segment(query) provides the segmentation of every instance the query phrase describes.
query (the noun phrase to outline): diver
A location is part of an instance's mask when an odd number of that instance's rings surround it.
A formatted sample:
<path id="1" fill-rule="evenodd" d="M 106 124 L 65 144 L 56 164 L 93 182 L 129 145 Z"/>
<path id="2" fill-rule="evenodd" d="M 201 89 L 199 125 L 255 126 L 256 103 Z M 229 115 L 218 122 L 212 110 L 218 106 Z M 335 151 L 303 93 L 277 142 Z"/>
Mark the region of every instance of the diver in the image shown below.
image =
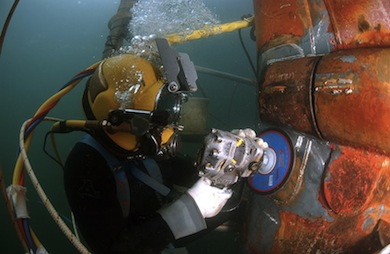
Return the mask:
<path id="1" fill-rule="evenodd" d="M 188 93 L 196 89 L 196 73 L 192 63 L 186 54 L 174 52 L 163 39 L 158 45 L 162 63 L 166 73 L 157 68 L 156 62 L 135 54 L 125 53 L 103 60 L 88 81 L 82 99 L 85 115 L 89 120 L 108 121 L 105 129 L 96 128 L 76 144 L 70 153 L 65 164 L 64 179 L 65 189 L 70 206 L 82 235 L 94 253 L 159 253 L 177 240 L 204 231 L 208 227 L 205 218 L 215 218 L 232 195 L 232 189 L 214 186 L 209 178 L 199 176 L 199 172 L 195 167 L 193 161 L 176 153 L 178 124 L 181 106 Z"/>

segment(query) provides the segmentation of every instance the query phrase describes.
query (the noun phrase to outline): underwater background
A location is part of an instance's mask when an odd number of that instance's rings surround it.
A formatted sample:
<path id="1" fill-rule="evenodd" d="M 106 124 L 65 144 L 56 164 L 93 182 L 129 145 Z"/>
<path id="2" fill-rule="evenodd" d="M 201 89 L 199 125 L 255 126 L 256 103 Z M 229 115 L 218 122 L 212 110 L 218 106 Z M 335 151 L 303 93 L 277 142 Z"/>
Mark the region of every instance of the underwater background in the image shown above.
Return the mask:
<path id="1" fill-rule="evenodd" d="M 117 10 L 120 1 L 106 0 L 35 0 L 25 1 L 21 0 L 10 23 L 0 58 L 0 84 L 2 89 L 0 93 L 1 121 L 0 143 L 1 147 L 0 162 L 6 186 L 10 186 L 17 154 L 20 128 L 24 121 L 31 118 L 40 105 L 61 88 L 74 75 L 101 59 L 108 32 L 107 23 Z M 207 127 L 228 130 L 247 127 L 258 130 L 257 89 L 255 85 L 227 79 L 204 73 L 198 72 L 198 86 L 202 89 L 193 95 L 208 98 Z M 195 65 L 205 67 L 255 80 L 256 78 L 240 43 L 238 32 L 234 31 L 173 46 L 178 51 L 187 53 Z M 49 198 L 67 224 L 71 227 L 70 210 L 67 204 L 62 179 L 62 169 L 43 152 L 45 135 L 51 124 L 43 123 L 36 129 L 29 151 L 29 157 L 36 175 Z M 78 253 L 65 237 L 50 216 L 39 198 L 25 173 L 30 224 L 40 240 L 49 253 Z M 204 0 L 205 5 L 212 11 L 221 23 L 237 21 L 245 14 L 253 14 L 253 0 Z M 196 241 L 188 247 L 189 253 L 235 253 L 239 234 L 223 233 L 210 235 Z M 62 99 L 58 105 L 48 115 L 66 119 L 84 119 L 81 107 L 81 97 L 85 82 L 81 83 Z M 3 197 L 0 203 L 0 253 L 10 254 L 23 252 L 4 205 Z M 75 133 L 57 135 L 57 145 L 64 159 L 73 145 L 83 134 Z M 256 62 L 255 42 L 250 39 L 248 28 L 242 30 L 242 37 L 253 62 Z M 3 24 L 13 3 L 11 0 L 0 0 L 0 24 Z M 188 153 L 195 153 L 201 144 L 192 140 L 184 140 L 183 149 Z M 186 1 L 177 0 L 177 5 Z"/>

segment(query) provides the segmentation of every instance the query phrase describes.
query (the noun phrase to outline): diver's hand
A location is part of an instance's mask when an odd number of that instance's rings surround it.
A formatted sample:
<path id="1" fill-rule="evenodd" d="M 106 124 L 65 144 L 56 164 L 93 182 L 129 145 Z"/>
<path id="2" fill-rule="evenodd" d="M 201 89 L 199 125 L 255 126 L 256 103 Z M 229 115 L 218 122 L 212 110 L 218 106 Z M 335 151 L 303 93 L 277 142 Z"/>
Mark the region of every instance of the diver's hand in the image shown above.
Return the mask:
<path id="1" fill-rule="evenodd" d="M 252 173 L 257 171 L 261 165 L 264 149 L 268 147 L 267 143 L 263 141 L 263 139 L 256 137 L 256 133 L 250 129 L 243 129 L 234 130 L 230 132 L 217 129 L 213 129 L 205 138 L 198 155 L 197 166 L 202 176 L 211 180 L 213 186 L 224 188 L 228 188 L 236 183 L 240 177 L 249 177 Z"/>
<path id="2" fill-rule="evenodd" d="M 187 192 L 195 201 L 201 213 L 204 218 L 208 218 L 216 216 L 221 210 L 228 200 L 232 195 L 232 191 L 226 188 L 222 189 L 215 187 L 211 186 L 211 180 L 202 176 Z"/>
<path id="3" fill-rule="evenodd" d="M 233 134 L 243 138 L 250 138 L 254 140 L 263 150 L 266 148 L 268 148 L 268 144 L 262 139 L 257 137 L 255 131 L 249 128 L 245 128 L 247 129 L 234 129 L 230 132 Z"/>
<path id="4" fill-rule="evenodd" d="M 208 227 L 204 219 L 216 216 L 221 210 L 227 201 L 232 195 L 232 191 L 225 188 L 223 189 L 211 186 L 211 181 L 205 177 L 201 177 L 189 190 L 172 203 L 164 207 L 157 211 L 170 228 L 175 238 L 177 239 L 196 233 Z"/>

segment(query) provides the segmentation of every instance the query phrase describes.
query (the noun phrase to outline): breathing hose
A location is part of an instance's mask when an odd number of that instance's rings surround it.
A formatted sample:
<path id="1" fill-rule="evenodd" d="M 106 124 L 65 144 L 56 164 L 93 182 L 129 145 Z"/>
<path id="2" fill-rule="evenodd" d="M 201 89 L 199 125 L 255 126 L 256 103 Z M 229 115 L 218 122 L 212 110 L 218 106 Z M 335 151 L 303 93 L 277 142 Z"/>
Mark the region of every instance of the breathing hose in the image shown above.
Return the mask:
<path id="1" fill-rule="evenodd" d="M 187 41 L 199 39 L 223 33 L 230 32 L 251 26 L 253 24 L 254 16 L 247 18 L 243 20 L 217 25 L 211 26 L 207 26 L 201 29 L 193 31 L 191 34 L 187 35 L 182 35 L 177 33 L 175 34 L 170 34 L 166 36 L 165 37 L 170 44 L 174 44 L 181 43 Z"/>
<path id="2" fill-rule="evenodd" d="M 117 50 L 121 47 L 123 43 L 123 39 L 125 39 L 128 35 L 128 30 L 127 30 L 129 22 L 131 18 L 131 14 L 130 10 L 137 0 L 121 0 L 121 1 L 116 14 L 111 18 L 108 24 L 108 27 L 110 30 L 105 44 L 105 48 L 103 52 L 103 59 L 109 57 L 113 52 Z"/>

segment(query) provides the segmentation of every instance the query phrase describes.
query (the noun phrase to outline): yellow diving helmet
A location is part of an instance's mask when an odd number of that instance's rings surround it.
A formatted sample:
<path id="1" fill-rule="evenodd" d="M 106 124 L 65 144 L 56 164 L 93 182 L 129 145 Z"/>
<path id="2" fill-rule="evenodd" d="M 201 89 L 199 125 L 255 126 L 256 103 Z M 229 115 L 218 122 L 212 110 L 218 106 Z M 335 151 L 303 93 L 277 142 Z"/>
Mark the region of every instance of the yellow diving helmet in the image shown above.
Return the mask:
<path id="1" fill-rule="evenodd" d="M 172 137 L 174 133 L 173 129 L 179 117 L 181 102 L 181 97 L 176 94 L 169 93 L 158 69 L 149 62 L 141 57 L 130 54 L 123 54 L 102 61 L 89 81 L 83 98 L 84 110 L 88 119 L 95 119 L 100 121 L 107 120 L 113 125 L 118 127 L 116 132 L 105 132 L 110 139 L 118 146 L 128 151 L 137 151 L 141 146 L 141 142 L 147 135 L 152 140 L 149 142 L 155 146 L 161 146 L 168 142 Z M 156 148 L 145 147 L 145 150 L 155 150 Z M 160 133 L 157 136 L 151 131 Z"/>
<path id="2" fill-rule="evenodd" d="M 196 72 L 193 64 L 189 59 L 188 55 L 176 52 L 170 47 L 165 39 L 156 39 L 156 41 L 164 71 L 163 73 L 154 65 L 143 57 L 132 54 L 123 54 L 103 60 L 97 68 L 87 84 L 83 99 L 84 111 L 88 119 L 101 121 L 106 120 L 116 127 L 113 132 L 105 131 L 104 133 L 119 147 L 128 151 L 140 151 L 146 154 L 156 154 L 164 152 L 169 145 L 176 145 L 175 132 L 174 130 L 178 128 L 181 106 L 185 98 L 185 92 L 193 91 L 197 88 L 195 82 L 197 78 Z"/>

